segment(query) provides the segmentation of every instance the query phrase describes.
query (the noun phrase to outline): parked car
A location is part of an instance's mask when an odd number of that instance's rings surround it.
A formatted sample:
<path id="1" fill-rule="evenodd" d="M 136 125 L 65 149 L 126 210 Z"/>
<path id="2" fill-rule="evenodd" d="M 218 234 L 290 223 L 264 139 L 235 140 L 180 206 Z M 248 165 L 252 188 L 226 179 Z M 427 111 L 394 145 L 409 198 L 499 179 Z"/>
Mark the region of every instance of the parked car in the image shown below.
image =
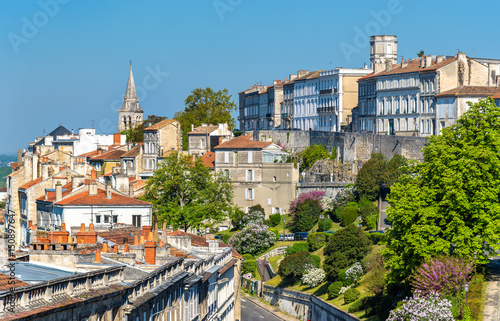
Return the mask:
<path id="1" fill-rule="evenodd" d="M 296 232 L 295 235 L 295 239 L 296 241 L 307 240 L 308 234 L 310 233 L 306 232 Z"/>

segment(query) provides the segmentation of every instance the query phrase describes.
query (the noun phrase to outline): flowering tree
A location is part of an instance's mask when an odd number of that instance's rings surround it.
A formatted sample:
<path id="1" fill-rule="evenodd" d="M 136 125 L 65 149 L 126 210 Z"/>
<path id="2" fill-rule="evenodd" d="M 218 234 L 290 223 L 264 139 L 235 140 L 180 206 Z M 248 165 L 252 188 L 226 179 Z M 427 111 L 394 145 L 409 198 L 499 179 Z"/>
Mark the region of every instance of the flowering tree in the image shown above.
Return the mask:
<path id="1" fill-rule="evenodd" d="M 293 223 L 296 229 L 300 231 L 307 231 L 312 228 L 319 218 L 319 216 L 322 211 L 320 200 L 324 197 L 325 193 L 324 191 L 311 191 L 313 192 L 301 193 L 297 199 L 291 202 L 290 208 L 290 212 L 292 216 Z"/>
<path id="2" fill-rule="evenodd" d="M 305 268 L 306 272 L 305 273 L 302 277 L 302 283 L 303 283 L 308 286 L 308 287 L 313 288 L 317 286 L 323 282 L 326 276 L 325 272 L 321 269 L 316 267 L 311 264 L 306 264 Z"/>
<path id="3" fill-rule="evenodd" d="M 327 212 L 331 212 L 335 209 L 336 205 L 336 201 L 334 199 L 327 197 L 325 197 L 320 200 L 320 204 L 323 210 Z"/>
<path id="4" fill-rule="evenodd" d="M 438 257 L 430 259 L 429 262 L 422 264 L 415 273 L 412 284 L 415 289 L 419 290 L 424 294 L 432 292 L 436 292 L 442 294 L 455 294 L 460 292 L 472 271 L 473 267 L 472 263 L 460 258 L 438 256 Z"/>
<path id="5" fill-rule="evenodd" d="M 413 320 L 417 321 L 422 320 L 431 321 L 444 321 L 453 320 L 452 312 L 451 311 L 452 305 L 450 301 L 442 298 L 436 292 L 431 292 L 424 296 L 420 291 L 415 291 L 413 298 L 407 298 L 402 301 L 403 302 L 402 306 L 390 312 L 387 321 L 400 321 Z"/>
<path id="6" fill-rule="evenodd" d="M 242 220 L 242 226 L 245 226 L 250 223 L 253 223 L 262 225 L 265 218 L 265 213 L 260 210 L 250 210 L 249 212 L 243 215 Z"/>
<path id="7" fill-rule="evenodd" d="M 235 250 L 242 254 L 251 254 L 253 255 L 264 251 L 270 247 L 274 244 L 276 240 L 276 236 L 273 232 L 269 231 L 268 227 L 264 225 L 254 223 L 250 223 L 241 231 L 236 233 L 229 239 L 228 243 L 233 246 Z"/>
<path id="8" fill-rule="evenodd" d="M 297 199 L 296 199 L 290 203 L 289 213 L 294 213 L 296 209 L 298 204 L 303 203 L 307 200 L 318 201 L 318 202 L 322 199 L 323 199 L 325 195 L 325 191 L 321 191 L 317 190 L 319 191 L 313 191 L 300 194 Z"/>
<path id="9" fill-rule="evenodd" d="M 354 282 L 358 281 L 359 279 L 363 274 L 363 270 L 362 266 L 360 262 L 357 262 L 355 263 L 345 271 L 346 277 L 347 278 L 351 279 Z"/>

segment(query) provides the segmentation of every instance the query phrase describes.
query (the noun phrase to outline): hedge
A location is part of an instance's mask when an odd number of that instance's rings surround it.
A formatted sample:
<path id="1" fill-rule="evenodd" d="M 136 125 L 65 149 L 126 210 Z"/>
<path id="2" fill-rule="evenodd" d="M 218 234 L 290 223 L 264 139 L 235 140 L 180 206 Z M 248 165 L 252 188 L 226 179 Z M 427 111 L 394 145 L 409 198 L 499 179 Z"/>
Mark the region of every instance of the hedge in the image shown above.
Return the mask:
<path id="1" fill-rule="evenodd" d="M 325 233 L 321 232 L 319 233 L 310 233 L 307 238 L 308 248 L 309 246 L 309 251 L 315 251 L 319 249 L 325 245 L 326 243 L 326 237 Z"/>

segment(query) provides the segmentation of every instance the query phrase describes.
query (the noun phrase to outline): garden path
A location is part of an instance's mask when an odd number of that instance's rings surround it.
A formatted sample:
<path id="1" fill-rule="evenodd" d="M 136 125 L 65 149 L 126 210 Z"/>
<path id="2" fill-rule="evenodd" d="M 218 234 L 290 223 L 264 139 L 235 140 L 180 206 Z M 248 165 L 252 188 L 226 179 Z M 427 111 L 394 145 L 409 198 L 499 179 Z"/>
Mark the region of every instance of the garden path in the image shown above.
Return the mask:
<path id="1" fill-rule="evenodd" d="M 488 265 L 490 272 L 487 277 L 488 284 L 487 284 L 485 305 L 483 311 L 483 321 L 500 321 L 500 257 L 495 257 L 490 259 L 490 263 Z"/>

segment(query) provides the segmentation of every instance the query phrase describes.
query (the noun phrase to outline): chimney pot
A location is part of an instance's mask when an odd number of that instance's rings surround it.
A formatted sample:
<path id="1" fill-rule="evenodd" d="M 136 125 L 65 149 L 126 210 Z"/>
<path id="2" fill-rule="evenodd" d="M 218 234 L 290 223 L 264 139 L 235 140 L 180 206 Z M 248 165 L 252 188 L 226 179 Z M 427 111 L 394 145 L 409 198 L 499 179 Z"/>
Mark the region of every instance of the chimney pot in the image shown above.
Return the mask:
<path id="1" fill-rule="evenodd" d="M 94 230 L 94 224 L 92 223 L 90 223 L 89 228 L 89 232 L 93 232 Z"/>
<path id="2" fill-rule="evenodd" d="M 85 223 L 81 223 L 80 233 L 81 232 L 85 232 Z"/>
<path id="3" fill-rule="evenodd" d="M 108 253 L 108 243 L 106 242 L 103 243 L 102 251 L 106 253 L 107 251 Z"/>
<path id="4" fill-rule="evenodd" d="M 116 243 L 113 247 L 113 251 L 114 253 L 118 253 L 118 246 Z"/>
<path id="5" fill-rule="evenodd" d="M 124 248 L 124 252 L 126 253 L 130 252 L 129 248 L 129 244 L 127 244 L 129 243 L 125 244 Z"/>
<path id="6" fill-rule="evenodd" d="M 66 228 L 65 223 L 61 223 L 61 231 L 66 231 Z"/>
<path id="7" fill-rule="evenodd" d="M 109 183 L 107 184 L 106 185 L 106 197 L 107 199 L 111 199 L 112 197 L 111 188 L 111 184 Z"/>
<path id="8" fill-rule="evenodd" d="M 101 251 L 97 250 L 95 253 L 95 261 L 96 263 L 100 263 L 101 261 Z"/>

